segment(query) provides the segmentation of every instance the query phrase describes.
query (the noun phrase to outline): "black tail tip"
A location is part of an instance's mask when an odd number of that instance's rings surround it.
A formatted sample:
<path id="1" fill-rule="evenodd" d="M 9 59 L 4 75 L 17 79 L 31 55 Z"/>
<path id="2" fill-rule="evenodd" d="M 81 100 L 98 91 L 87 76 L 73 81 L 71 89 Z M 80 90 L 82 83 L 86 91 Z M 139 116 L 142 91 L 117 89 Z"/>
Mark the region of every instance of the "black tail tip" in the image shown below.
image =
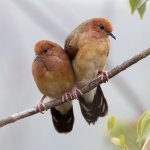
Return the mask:
<path id="1" fill-rule="evenodd" d="M 70 109 L 67 113 L 68 114 L 64 114 L 64 115 L 60 113 L 57 109 L 53 108 L 51 108 L 52 120 L 55 128 L 57 132 L 62 133 L 70 133 L 68 132 L 72 131 L 74 122 L 74 119 L 73 108 Z"/>
<path id="2" fill-rule="evenodd" d="M 103 93 L 100 86 L 98 86 L 96 90 L 96 92 L 93 98 L 93 101 L 89 103 L 85 101 L 87 100 L 83 97 L 80 97 L 80 102 L 79 102 L 82 114 L 87 122 L 89 123 L 87 124 L 91 124 L 92 123 L 94 125 L 96 121 L 97 121 L 99 117 L 103 117 L 107 115 L 108 111 L 108 105 Z"/>

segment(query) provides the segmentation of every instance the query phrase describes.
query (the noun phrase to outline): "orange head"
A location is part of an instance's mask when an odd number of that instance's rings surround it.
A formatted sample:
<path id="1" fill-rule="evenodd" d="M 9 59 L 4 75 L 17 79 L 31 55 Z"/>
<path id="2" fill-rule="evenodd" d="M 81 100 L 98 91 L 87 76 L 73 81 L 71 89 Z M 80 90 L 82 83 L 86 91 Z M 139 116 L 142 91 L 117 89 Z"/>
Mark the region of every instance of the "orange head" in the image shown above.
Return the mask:
<path id="1" fill-rule="evenodd" d="M 59 45 L 51 41 L 46 40 L 42 40 L 38 42 L 35 44 L 34 50 L 36 55 L 36 57 L 34 61 L 38 59 L 40 59 L 54 55 L 55 55 L 59 54 L 61 50 L 63 50 Z"/>
<path id="2" fill-rule="evenodd" d="M 51 50 L 56 48 L 60 48 L 60 46 L 53 42 L 46 40 L 42 40 L 38 42 L 35 44 L 34 50 L 36 55 L 44 55 L 49 54 Z"/>
<path id="3" fill-rule="evenodd" d="M 104 36 L 107 37 L 109 35 L 115 39 L 116 39 L 114 35 L 112 33 L 112 25 L 111 24 L 107 19 L 103 18 L 95 18 L 91 19 L 85 22 L 85 25 L 86 23 L 89 29 L 90 27 L 90 30 L 98 32 L 102 35 L 100 36 Z"/>

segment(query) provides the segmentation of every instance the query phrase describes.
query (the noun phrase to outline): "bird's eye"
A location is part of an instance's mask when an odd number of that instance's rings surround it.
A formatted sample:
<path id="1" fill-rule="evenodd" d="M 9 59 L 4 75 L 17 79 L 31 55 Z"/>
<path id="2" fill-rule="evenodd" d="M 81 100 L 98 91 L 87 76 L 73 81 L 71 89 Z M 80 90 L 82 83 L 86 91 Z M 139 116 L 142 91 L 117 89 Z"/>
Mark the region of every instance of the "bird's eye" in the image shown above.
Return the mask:
<path id="1" fill-rule="evenodd" d="M 43 51 L 46 53 L 47 52 L 49 48 L 45 47 L 44 49 L 43 47 Z"/>
<path id="2" fill-rule="evenodd" d="M 100 29 L 104 30 L 104 28 L 105 28 L 103 24 L 100 24 L 99 27 Z"/>

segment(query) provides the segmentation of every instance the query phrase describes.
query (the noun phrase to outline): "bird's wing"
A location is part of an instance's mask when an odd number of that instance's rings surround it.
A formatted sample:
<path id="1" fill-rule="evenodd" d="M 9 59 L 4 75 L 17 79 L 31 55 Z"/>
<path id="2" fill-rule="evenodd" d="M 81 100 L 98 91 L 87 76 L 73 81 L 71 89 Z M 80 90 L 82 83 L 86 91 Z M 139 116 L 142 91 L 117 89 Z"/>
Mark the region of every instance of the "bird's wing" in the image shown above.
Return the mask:
<path id="1" fill-rule="evenodd" d="M 78 50 L 77 41 L 78 43 L 79 33 L 75 31 L 73 31 L 67 38 L 65 41 L 65 45 L 64 49 L 72 61 L 76 55 L 76 54 Z"/>

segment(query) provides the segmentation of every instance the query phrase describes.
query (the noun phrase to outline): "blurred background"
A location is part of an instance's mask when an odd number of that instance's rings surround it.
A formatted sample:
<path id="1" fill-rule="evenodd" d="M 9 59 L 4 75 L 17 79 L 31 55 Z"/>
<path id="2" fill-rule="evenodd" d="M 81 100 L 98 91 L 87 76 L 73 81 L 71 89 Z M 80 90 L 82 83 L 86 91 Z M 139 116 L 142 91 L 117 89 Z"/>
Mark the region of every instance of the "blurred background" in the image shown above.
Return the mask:
<path id="1" fill-rule="evenodd" d="M 63 46 L 66 37 L 77 25 L 86 20 L 93 17 L 103 16 L 111 21 L 114 29 L 113 34 L 116 36 L 117 40 L 110 39 L 112 44 L 106 68 L 108 70 L 123 62 L 125 60 L 150 46 L 150 5 L 148 2 L 146 12 L 142 21 L 137 12 L 132 16 L 128 0 L 70 0 L 72 1 L 64 0 L 6 0 L 4 1 L 0 0 L 0 77 L 0 118 L 4 117 L 31 107 L 35 106 L 41 97 L 42 96 L 38 90 L 33 80 L 31 69 L 32 62 L 34 58 L 34 45 L 38 40 L 47 39 L 57 42 Z M 68 134 L 58 134 L 54 129 L 49 111 L 48 111 L 43 115 L 39 113 L 33 116 L 24 119 L 12 124 L 5 126 L 0 129 L 0 150 L 34 150 L 49 149 L 57 150 L 61 149 L 68 150 L 78 150 L 82 149 L 91 150 L 97 150 L 102 149 L 107 150 L 114 149 L 108 138 L 107 121 L 110 116 L 114 115 L 121 120 L 135 122 L 137 118 L 143 111 L 149 109 L 150 105 L 150 58 L 148 57 L 113 78 L 107 83 L 102 85 L 105 96 L 107 98 L 109 106 L 109 114 L 104 118 L 100 118 L 95 125 L 88 125 L 83 118 L 80 112 L 79 106 L 77 101 L 74 101 L 75 124 L 72 132 Z"/>

